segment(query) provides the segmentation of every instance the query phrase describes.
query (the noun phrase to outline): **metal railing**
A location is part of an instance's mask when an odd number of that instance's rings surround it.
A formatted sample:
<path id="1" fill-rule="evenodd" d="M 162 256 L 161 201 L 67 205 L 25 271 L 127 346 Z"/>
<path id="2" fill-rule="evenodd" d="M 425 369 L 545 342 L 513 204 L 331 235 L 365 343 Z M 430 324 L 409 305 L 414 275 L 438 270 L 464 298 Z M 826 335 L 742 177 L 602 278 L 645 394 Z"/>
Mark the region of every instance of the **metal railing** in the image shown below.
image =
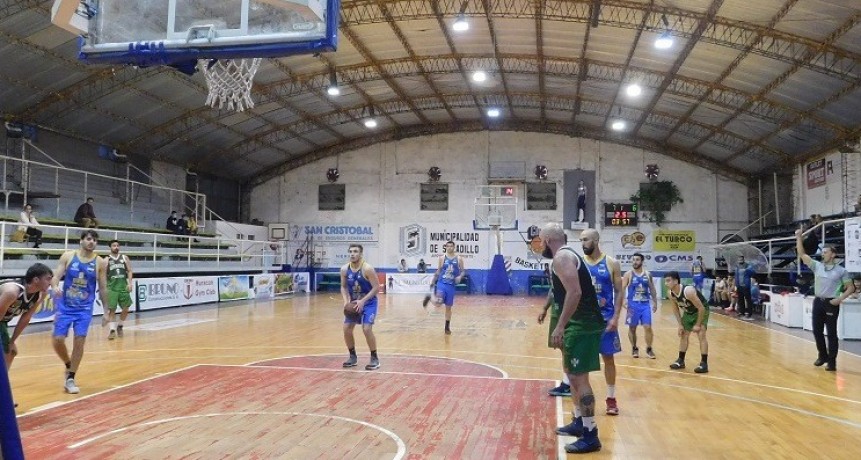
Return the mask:
<path id="1" fill-rule="evenodd" d="M 768 275 L 772 274 L 774 262 L 774 248 L 778 243 L 791 242 L 793 251 L 796 240 L 796 235 L 781 237 L 740 242 L 720 244 L 713 246 L 717 254 L 723 249 L 727 249 L 735 247 L 750 246 L 766 246 L 767 252 L 763 251 L 767 261 Z M 821 236 L 820 241 L 820 247 L 826 245 L 826 234 L 825 227 L 832 225 L 839 224 L 844 226 L 848 218 L 841 218 L 824 221 L 806 230 L 801 234 L 803 239 L 812 232 L 819 231 Z M 796 267 L 797 273 L 801 273 L 801 266 L 796 253 Z"/>
<path id="2" fill-rule="evenodd" d="M 142 262 L 149 266 L 155 267 L 168 260 L 175 264 L 170 268 L 180 268 L 176 264 L 188 266 L 201 264 L 218 269 L 230 264 L 230 268 L 236 268 L 239 263 L 242 269 L 269 269 L 273 266 L 286 264 L 285 242 L 241 240 L 227 238 L 117 230 L 93 229 L 99 233 L 98 255 L 106 255 L 109 251 L 108 242 L 114 239 L 121 241 L 121 252 L 131 258 L 134 265 L 139 266 Z M 33 248 L 24 243 L 11 243 L 11 237 L 24 225 L 3 220 L 0 224 L 0 277 L 13 265 L 8 258 L 10 254 L 57 258 L 65 251 L 79 249 L 80 235 L 85 228 L 48 225 L 26 225 L 43 231 L 41 248 Z"/>
<path id="3" fill-rule="evenodd" d="M 122 196 L 117 197 L 128 206 L 129 216 L 129 222 L 135 222 L 135 209 L 134 188 L 150 190 L 151 195 L 160 194 L 165 195 L 164 200 L 170 209 L 174 209 L 174 204 L 178 204 L 185 211 L 187 198 L 194 203 L 195 210 L 191 211 L 196 214 L 199 227 L 205 228 L 206 224 L 213 214 L 206 205 L 206 195 L 159 185 L 149 184 L 131 179 L 132 164 L 126 163 L 126 177 L 117 177 L 70 168 L 60 165 L 56 165 L 2 155 L 3 168 L 3 174 L 0 180 L 0 192 L 5 193 L 5 211 L 9 211 L 9 195 L 14 194 L 23 194 L 23 201 L 27 203 L 33 191 L 46 191 L 55 195 L 56 203 L 55 216 L 60 219 L 60 185 L 61 171 L 64 178 L 79 175 L 81 179 L 82 187 L 76 190 L 83 202 L 91 194 L 89 181 L 102 180 L 112 183 L 119 182 L 122 186 L 123 191 Z M 48 171 L 47 176 L 52 178 L 49 190 L 36 190 L 32 183 L 34 172 Z M 10 166 L 21 168 L 21 178 L 20 191 L 9 187 L 8 173 Z"/>

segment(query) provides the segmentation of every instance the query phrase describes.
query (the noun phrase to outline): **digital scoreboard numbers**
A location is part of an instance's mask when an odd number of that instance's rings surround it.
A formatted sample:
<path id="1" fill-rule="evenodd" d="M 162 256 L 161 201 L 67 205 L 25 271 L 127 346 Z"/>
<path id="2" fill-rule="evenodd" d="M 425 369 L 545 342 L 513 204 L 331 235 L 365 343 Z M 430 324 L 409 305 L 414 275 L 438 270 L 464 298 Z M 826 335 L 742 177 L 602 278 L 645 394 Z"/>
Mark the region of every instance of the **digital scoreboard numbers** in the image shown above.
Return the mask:
<path id="1" fill-rule="evenodd" d="M 604 227 L 636 227 L 638 224 L 638 205 L 633 203 L 604 203 Z"/>

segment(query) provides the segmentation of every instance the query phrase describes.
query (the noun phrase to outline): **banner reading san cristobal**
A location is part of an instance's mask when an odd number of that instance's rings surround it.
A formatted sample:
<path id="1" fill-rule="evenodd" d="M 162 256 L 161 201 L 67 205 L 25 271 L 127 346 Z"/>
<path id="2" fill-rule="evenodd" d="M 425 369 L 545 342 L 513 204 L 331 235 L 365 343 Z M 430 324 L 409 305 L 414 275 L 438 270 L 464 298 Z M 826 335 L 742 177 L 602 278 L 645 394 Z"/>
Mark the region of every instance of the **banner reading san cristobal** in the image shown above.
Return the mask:
<path id="1" fill-rule="evenodd" d="M 653 233 L 653 243 L 652 250 L 656 252 L 668 252 L 672 251 L 693 252 L 696 248 L 696 242 L 695 231 L 689 230 L 658 230 Z"/>

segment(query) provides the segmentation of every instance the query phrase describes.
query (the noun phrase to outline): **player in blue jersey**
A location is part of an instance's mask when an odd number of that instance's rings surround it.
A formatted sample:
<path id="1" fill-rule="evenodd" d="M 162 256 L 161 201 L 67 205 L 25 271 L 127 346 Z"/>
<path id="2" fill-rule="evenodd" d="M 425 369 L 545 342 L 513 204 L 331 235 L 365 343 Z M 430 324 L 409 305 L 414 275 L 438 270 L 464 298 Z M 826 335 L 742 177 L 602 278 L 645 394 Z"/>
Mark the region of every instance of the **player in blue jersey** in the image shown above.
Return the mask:
<path id="1" fill-rule="evenodd" d="M 602 337 L 600 352 L 605 366 L 604 370 L 605 378 L 608 388 L 608 393 L 606 401 L 607 407 L 606 411 L 607 415 L 619 415 L 619 410 L 615 396 L 616 384 L 616 370 L 614 354 L 621 352 L 621 345 L 618 330 L 618 321 L 623 301 L 623 289 L 620 265 L 615 259 L 604 254 L 601 250 L 599 243 L 599 233 L 594 229 L 587 229 L 582 232 L 580 237 L 586 265 L 590 272 L 602 315 L 607 324 L 605 332 Z"/>
<path id="2" fill-rule="evenodd" d="M 66 369 L 64 383 L 64 389 L 67 393 L 76 394 L 80 391 L 76 383 L 75 378 L 83 356 L 86 337 L 93 314 L 93 307 L 96 300 L 97 283 L 102 304 L 107 305 L 107 261 L 97 256 L 94 251 L 98 242 L 98 234 L 92 230 L 86 230 L 81 234 L 80 249 L 65 252 L 61 257 L 51 283 L 53 291 L 56 310 L 54 322 L 53 343 L 55 351 L 65 365 Z M 74 328 L 73 350 L 70 358 L 65 341 L 70 328 Z M 64 280 L 62 290 L 58 287 L 60 280 Z"/>
<path id="3" fill-rule="evenodd" d="M 695 288 L 701 292 L 703 288 L 703 284 L 705 277 L 705 267 L 702 256 L 697 256 L 695 261 L 691 265 L 691 271 L 694 283 Z"/>
<path id="4" fill-rule="evenodd" d="M 439 258 L 438 268 L 435 274 L 431 285 L 435 287 L 435 295 L 434 304 L 438 307 L 444 304 L 446 308 L 445 319 L 445 327 L 444 331 L 446 335 L 451 335 L 450 325 L 452 310 L 456 289 L 456 285 L 460 283 L 465 274 L 465 266 L 462 257 L 455 253 L 455 243 L 449 240 L 444 246 L 445 250 L 445 254 Z M 431 295 L 427 295 L 422 303 L 424 307 L 431 299 Z"/>
<path id="5" fill-rule="evenodd" d="M 653 349 L 652 313 L 657 311 L 657 301 L 656 290 L 649 272 L 643 268 L 644 257 L 640 252 L 632 255 L 632 269 L 623 275 L 623 285 L 627 294 L 624 304 L 627 308 L 626 323 L 629 327 L 628 335 L 632 346 L 632 354 L 633 358 L 639 358 L 639 350 L 637 344 L 637 336 L 636 332 L 638 325 L 642 324 L 645 331 L 646 355 L 652 359 L 656 359 Z"/>
<path id="6" fill-rule="evenodd" d="M 355 367 L 358 362 L 355 347 L 354 329 L 356 324 L 361 324 L 371 355 L 370 363 L 365 366 L 365 370 L 377 370 L 380 366 L 373 326 L 377 312 L 377 294 L 379 290 L 378 278 L 373 267 L 363 260 L 363 245 L 353 243 L 349 247 L 349 262 L 340 269 L 341 283 L 341 293 L 343 298 L 345 317 L 343 329 L 345 342 L 349 352 L 349 359 L 343 363 L 343 367 Z"/>

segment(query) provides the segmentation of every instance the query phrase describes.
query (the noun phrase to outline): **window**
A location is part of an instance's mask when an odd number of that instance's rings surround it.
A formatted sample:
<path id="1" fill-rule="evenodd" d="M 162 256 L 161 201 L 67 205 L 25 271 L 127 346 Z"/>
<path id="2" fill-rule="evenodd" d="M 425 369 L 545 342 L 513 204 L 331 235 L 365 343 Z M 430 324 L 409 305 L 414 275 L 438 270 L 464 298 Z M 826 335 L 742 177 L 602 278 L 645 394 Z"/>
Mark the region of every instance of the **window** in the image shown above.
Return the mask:
<path id="1" fill-rule="evenodd" d="M 345 184 L 325 184 L 319 185 L 318 192 L 318 208 L 320 211 L 339 210 L 345 210 L 345 200 L 346 196 L 345 189 Z"/>
<path id="2" fill-rule="evenodd" d="M 423 183 L 420 188 L 420 209 L 424 211 L 444 211 L 448 210 L 448 199 L 449 197 L 448 184 L 432 183 Z"/>
<path id="3" fill-rule="evenodd" d="M 526 209 L 531 211 L 546 210 L 556 210 L 557 206 L 556 186 L 556 182 L 534 182 L 526 184 Z"/>

